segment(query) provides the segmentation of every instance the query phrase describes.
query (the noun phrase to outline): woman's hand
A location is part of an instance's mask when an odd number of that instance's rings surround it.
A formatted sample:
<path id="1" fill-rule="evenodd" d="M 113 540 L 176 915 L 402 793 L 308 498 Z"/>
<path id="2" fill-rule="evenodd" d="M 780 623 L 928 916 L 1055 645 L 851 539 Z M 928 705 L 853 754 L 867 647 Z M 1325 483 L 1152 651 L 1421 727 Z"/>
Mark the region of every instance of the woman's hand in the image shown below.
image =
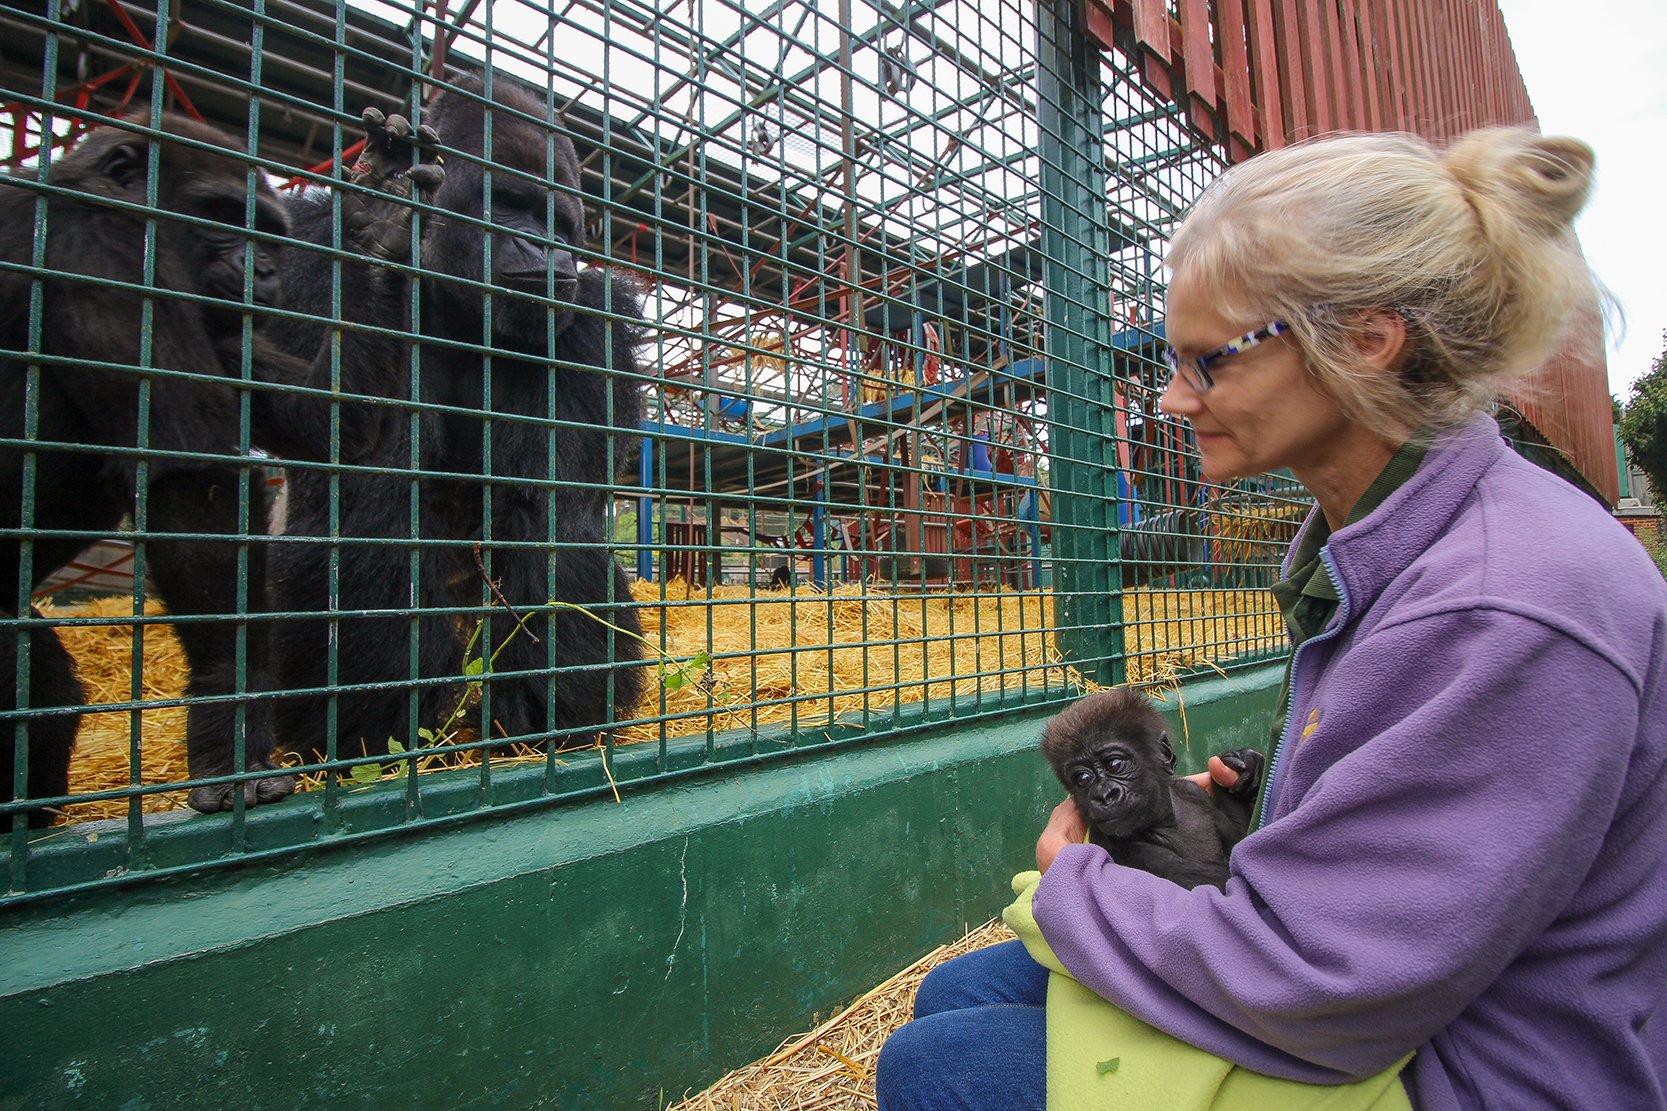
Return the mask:
<path id="1" fill-rule="evenodd" d="M 1053 810 L 1048 822 L 1037 843 L 1036 858 L 1038 869 L 1045 873 L 1059 851 L 1064 845 L 1084 842 L 1087 832 L 1087 826 L 1073 800 L 1067 798 Z"/>
<path id="2" fill-rule="evenodd" d="M 1213 794 L 1214 787 L 1218 785 L 1226 789 L 1231 789 L 1238 781 L 1239 773 L 1227 765 L 1217 756 L 1211 756 L 1207 763 L 1208 772 L 1183 777 L 1201 786 L 1207 794 Z"/>

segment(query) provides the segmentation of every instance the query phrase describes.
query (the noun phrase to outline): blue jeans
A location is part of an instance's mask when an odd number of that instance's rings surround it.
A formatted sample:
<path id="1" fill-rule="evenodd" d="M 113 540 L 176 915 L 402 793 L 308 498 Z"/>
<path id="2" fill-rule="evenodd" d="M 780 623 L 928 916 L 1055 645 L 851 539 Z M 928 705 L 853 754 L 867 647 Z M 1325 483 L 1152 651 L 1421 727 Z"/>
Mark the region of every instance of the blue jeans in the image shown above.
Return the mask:
<path id="1" fill-rule="evenodd" d="M 876 1083 L 879 1111 L 1045 1111 L 1045 1002 L 1048 971 L 1031 959 L 1021 942 L 1015 940 L 960 956 L 930 971 L 917 991 L 914 1019 L 889 1036 L 878 1059 Z"/>

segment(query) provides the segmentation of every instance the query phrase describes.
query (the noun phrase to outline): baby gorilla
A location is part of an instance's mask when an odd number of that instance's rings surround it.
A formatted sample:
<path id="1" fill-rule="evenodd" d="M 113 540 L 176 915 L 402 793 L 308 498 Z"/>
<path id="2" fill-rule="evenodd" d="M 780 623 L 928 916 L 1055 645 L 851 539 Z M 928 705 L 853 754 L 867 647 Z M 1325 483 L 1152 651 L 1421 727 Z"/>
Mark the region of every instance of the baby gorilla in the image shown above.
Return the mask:
<path id="1" fill-rule="evenodd" d="M 1212 794 L 1189 780 L 1173 777 L 1175 758 L 1163 720 L 1143 695 L 1127 689 L 1113 689 L 1083 698 L 1050 721 L 1044 730 L 1041 748 L 1089 826 L 1089 841 L 1106 849 L 1117 863 L 1144 870 L 1191 888 L 1204 884 L 1226 886 L 1228 852 L 1247 832 L 1265 758 L 1253 747 L 1224 752 L 1219 758 L 1240 776 L 1232 789 L 1216 785 Z"/>

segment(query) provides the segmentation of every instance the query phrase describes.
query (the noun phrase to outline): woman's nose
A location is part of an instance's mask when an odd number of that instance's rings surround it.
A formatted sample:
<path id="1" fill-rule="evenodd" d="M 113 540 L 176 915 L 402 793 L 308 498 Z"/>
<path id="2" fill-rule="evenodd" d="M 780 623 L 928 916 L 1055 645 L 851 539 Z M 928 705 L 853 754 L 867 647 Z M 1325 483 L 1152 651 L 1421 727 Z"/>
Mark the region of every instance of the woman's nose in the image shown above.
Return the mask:
<path id="1" fill-rule="evenodd" d="M 1171 378 L 1160 397 L 1158 407 L 1161 412 L 1177 416 L 1185 416 L 1199 409 L 1199 395 L 1185 381 L 1182 375 L 1177 374 Z"/>

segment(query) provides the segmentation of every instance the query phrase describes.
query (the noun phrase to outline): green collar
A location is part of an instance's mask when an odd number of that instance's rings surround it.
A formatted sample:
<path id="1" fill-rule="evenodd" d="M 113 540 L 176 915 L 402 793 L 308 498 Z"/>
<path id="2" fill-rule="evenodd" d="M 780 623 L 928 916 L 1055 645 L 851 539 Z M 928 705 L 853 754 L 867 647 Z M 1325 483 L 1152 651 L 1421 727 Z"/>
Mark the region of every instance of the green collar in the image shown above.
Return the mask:
<path id="1" fill-rule="evenodd" d="M 1320 554 L 1333 533 L 1322 512 L 1315 511 L 1290 561 L 1291 571 L 1289 576 L 1273 585 L 1272 592 L 1286 622 L 1294 647 L 1323 629 L 1333 615 L 1340 600 L 1335 583 L 1323 569 Z M 1428 436 L 1416 434 L 1400 447 L 1351 510 L 1345 526 L 1355 524 L 1379 508 L 1388 497 L 1414 474 L 1428 452 Z"/>

